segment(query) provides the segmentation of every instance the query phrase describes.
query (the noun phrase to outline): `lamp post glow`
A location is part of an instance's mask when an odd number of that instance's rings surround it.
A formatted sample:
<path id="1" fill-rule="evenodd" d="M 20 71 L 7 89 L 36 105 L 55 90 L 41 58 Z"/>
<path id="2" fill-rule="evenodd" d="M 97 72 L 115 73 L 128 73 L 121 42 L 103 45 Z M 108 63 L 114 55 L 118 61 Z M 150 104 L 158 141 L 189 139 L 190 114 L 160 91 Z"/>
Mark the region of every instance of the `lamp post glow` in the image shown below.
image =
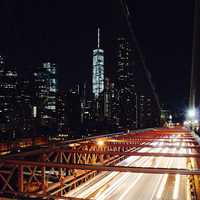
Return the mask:
<path id="1" fill-rule="evenodd" d="M 187 113 L 188 118 L 193 119 L 196 117 L 196 110 L 194 109 L 189 109 Z"/>
<path id="2" fill-rule="evenodd" d="M 186 122 L 185 120 L 184 125 L 191 128 L 192 129 L 194 129 L 198 127 L 199 125 L 198 116 L 198 112 L 195 108 L 191 108 L 193 109 L 189 109 L 187 112 Z"/>
<path id="3" fill-rule="evenodd" d="M 104 141 L 102 140 L 98 140 L 97 143 L 97 145 L 102 146 L 104 145 Z"/>

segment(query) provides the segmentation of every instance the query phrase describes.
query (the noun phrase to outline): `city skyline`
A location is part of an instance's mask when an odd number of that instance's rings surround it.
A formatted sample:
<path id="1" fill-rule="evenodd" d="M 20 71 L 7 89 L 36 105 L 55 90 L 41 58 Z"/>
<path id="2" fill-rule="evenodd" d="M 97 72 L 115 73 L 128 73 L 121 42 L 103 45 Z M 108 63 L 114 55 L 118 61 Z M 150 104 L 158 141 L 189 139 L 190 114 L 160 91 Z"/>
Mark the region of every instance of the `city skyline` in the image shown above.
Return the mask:
<path id="1" fill-rule="evenodd" d="M 14 139 L 22 137 L 35 137 L 40 135 L 49 136 L 54 136 L 60 133 L 68 135 L 70 137 L 78 137 L 106 129 L 111 132 L 126 129 L 148 128 L 160 125 L 160 106 L 156 99 L 154 92 L 149 84 L 148 79 L 143 70 L 144 64 L 141 60 L 138 50 L 127 36 L 116 38 L 116 45 L 114 52 L 115 59 L 113 63 L 114 68 L 111 77 L 104 73 L 107 68 L 104 64 L 104 56 L 107 57 L 100 45 L 100 30 L 98 27 L 97 36 L 97 48 L 93 50 L 92 65 L 90 72 L 93 80 L 83 84 L 79 82 L 70 89 L 63 90 L 59 89 L 58 84 L 60 80 L 57 74 L 57 64 L 50 62 L 43 62 L 36 68 L 32 68 L 24 74 L 14 68 L 10 67 L 5 57 L 1 57 L 1 81 L 0 88 L 1 92 L 0 113 L 0 131 L 6 139 Z"/>
<path id="2" fill-rule="evenodd" d="M 76 2 L 67 4 L 63 2 L 56 3 L 56 7 L 47 1 L 30 1 L 18 3 L 17 1 L 8 2 L 2 1 L 1 11 L 2 19 L 8 19 L 2 21 L 1 44 L 1 52 L 7 56 L 11 65 L 16 65 L 18 69 L 23 70 L 29 67 L 35 68 L 40 63 L 45 61 L 56 62 L 58 65 L 58 75 L 60 80 L 60 84 L 63 89 L 69 88 L 79 81 L 91 80 L 91 75 L 90 73 L 92 65 L 91 61 L 92 51 L 96 46 L 96 30 L 99 25 L 102 30 L 102 47 L 105 51 L 107 58 L 105 58 L 106 73 L 112 75 L 113 50 L 114 40 L 121 34 L 118 30 L 126 26 L 121 12 L 120 3 L 115 1 L 101 3 L 98 10 L 94 9 L 96 3 L 78 2 L 80 6 L 76 7 Z M 163 10 L 163 6 L 159 2 L 154 10 L 154 3 L 147 3 L 136 1 L 128 2 L 133 17 L 132 21 L 135 31 L 146 61 L 147 66 L 152 73 L 153 81 L 154 82 L 161 101 L 166 103 L 173 107 L 177 106 L 180 108 L 186 105 L 189 87 L 189 77 L 191 62 L 192 31 L 193 11 L 193 4 L 183 0 L 182 5 L 179 9 L 179 16 L 176 15 L 176 10 L 179 6 L 175 2 L 171 8 L 172 1 L 164 2 L 167 9 Z M 172 71 L 177 75 L 178 73 L 185 74 L 183 80 L 177 80 L 175 76 L 171 76 Z M 75 16 L 69 11 L 70 6 L 76 10 Z M 160 78 L 160 74 L 164 71 L 167 76 Z M 145 12 L 150 14 L 147 20 Z M 171 9 L 170 15 L 165 11 Z M 170 89 L 163 92 L 168 85 Z M 161 37 L 166 39 L 160 43 Z M 183 91 L 177 95 L 177 90 Z M 160 14 L 159 19 L 155 18 Z M 142 5 L 148 5 L 143 8 Z M 57 13 L 52 16 L 51 13 Z M 164 11 L 163 15 L 160 10 Z M 175 35 L 171 36 L 174 31 Z M 104 10 L 103 14 L 100 10 Z M 179 26 L 175 26 L 178 22 Z M 76 71 L 80 71 L 77 75 Z M 149 27 L 152 23 L 152 28 Z"/>
<path id="3" fill-rule="evenodd" d="M 184 0 L 180 2 L 172 0 L 155 1 L 135 0 L 68 1 L 64 0 L 55 1 L 45 0 L 1 0 L 0 5 L 0 169 L 0 199 L 74 199 L 119 200 L 189 200 L 200 199 L 200 119 L 199 54 L 200 42 L 199 31 L 200 7 L 199 0 L 188 1 Z"/>

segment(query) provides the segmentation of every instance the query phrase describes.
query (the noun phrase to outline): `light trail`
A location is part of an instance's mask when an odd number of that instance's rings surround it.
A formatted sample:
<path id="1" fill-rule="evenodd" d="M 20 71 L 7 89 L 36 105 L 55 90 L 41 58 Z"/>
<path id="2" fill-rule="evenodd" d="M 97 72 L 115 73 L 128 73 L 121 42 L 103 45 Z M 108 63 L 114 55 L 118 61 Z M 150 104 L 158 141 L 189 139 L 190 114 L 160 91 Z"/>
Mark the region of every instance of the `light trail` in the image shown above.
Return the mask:
<path id="1" fill-rule="evenodd" d="M 158 199 L 161 199 L 163 193 L 169 176 L 168 174 L 164 174 L 163 176 L 162 174 L 162 183 L 161 181 L 159 189 L 156 195 L 157 200 Z M 169 168 L 170 168 L 173 162 L 174 158 L 170 159 L 170 161 L 167 166 Z"/>
<path id="2" fill-rule="evenodd" d="M 89 188 L 89 190 L 85 191 L 84 191 L 79 195 L 78 196 L 79 198 L 83 198 L 90 195 L 99 188 L 106 184 L 107 183 L 113 178 L 119 174 L 121 173 L 117 172 L 112 172 L 105 178 L 98 182 L 94 185 Z M 123 165 L 124 162 L 125 163 L 124 166 L 128 166 L 132 164 L 136 161 L 136 166 L 139 166 L 143 164 L 146 158 L 143 158 L 138 161 L 140 163 L 137 163 L 136 159 L 141 158 L 138 156 L 136 157 L 130 157 L 125 160 L 121 162 L 120 161 L 120 165 Z M 112 188 L 118 187 L 125 179 L 127 179 L 130 174 L 129 173 L 125 173 L 122 177 L 115 182 L 111 187 L 110 190 L 113 191 Z M 141 150 L 141 151 L 145 152 L 149 150 L 150 150 L 150 148 L 146 148 Z M 128 160 L 129 162 L 126 161 Z M 132 163 L 129 163 L 130 162 Z"/>
<path id="3" fill-rule="evenodd" d="M 87 198 L 91 199 L 102 200 L 133 200 L 131 199 L 140 200 L 138 199 L 146 200 L 150 200 L 155 199 L 160 200 L 162 199 L 168 183 L 169 174 L 158 174 L 156 175 L 146 174 L 111 172 L 103 172 L 84 184 L 78 187 L 67 194 L 67 197 Z M 139 156 L 131 156 L 116 165 L 130 166 L 157 167 L 171 168 L 172 166 L 176 168 L 181 168 L 186 165 L 186 159 L 184 158 L 157 157 Z M 145 147 L 137 152 L 153 152 L 174 153 L 178 152 L 181 153 L 185 153 L 192 150 L 181 148 L 184 146 L 184 142 L 176 142 L 178 147 L 171 148 L 167 147 L 163 148 L 149 148 Z M 175 184 L 171 192 L 167 193 L 167 199 L 181 200 L 185 199 L 179 197 L 180 186 L 181 188 L 180 182 L 182 179 L 180 175 L 176 174 Z M 154 146 L 161 145 L 165 145 L 165 142 L 152 142 L 151 144 Z M 141 193 L 141 189 L 146 191 Z M 144 189 L 144 187 L 147 183 L 147 185 Z"/>
<path id="4" fill-rule="evenodd" d="M 178 199 L 179 195 L 180 180 L 180 174 L 176 174 L 175 181 L 175 185 L 173 193 L 173 200 L 174 200 Z"/>
<path id="5" fill-rule="evenodd" d="M 165 188 L 166 182 L 167 184 L 168 174 L 165 174 L 161 183 L 161 185 L 158 192 L 157 193 L 156 197 L 157 199 L 161 199 L 163 192 Z"/>
<path id="6" fill-rule="evenodd" d="M 175 177 L 175 181 L 173 193 L 172 198 L 174 200 L 180 199 L 179 198 L 180 184 L 181 178 L 180 174 L 176 174 Z M 184 164 L 185 166 L 186 160 L 185 158 L 178 158 L 176 162 L 178 162 L 178 164 L 177 168 L 182 168 L 183 166 Z M 181 148 L 179 149 L 180 153 L 185 153 L 188 151 L 185 149 Z M 184 145 L 184 142 L 181 144 Z"/>
<path id="7" fill-rule="evenodd" d="M 117 189 L 124 181 L 120 181 L 122 182 L 116 183 L 118 184 L 114 183 L 115 184 L 110 187 L 112 188 L 109 188 L 109 190 L 103 194 L 99 196 L 98 196 L 97 200 L 103 200 L 107 198 L 108 198 L 109 195 L 111 195 L 111 193 Z M 129 178 L 130 175 L 134 177 L 131 178 L 136 178 L 129 188 L 131 189 L 131 187 L 133 187 L 139 180 L 143 175 L 144 174 L 126 174 L 128 175 L 124 174 L 126 175 L 125 177 L 126 179 Z M 152 158 L 141 158 L 141 157 L 139 158 L 145 160 L 144 164 L 142 165 L 146 166 L 152 162 L 150 161 L 154 159 Z M 161 148 L 157 149 L 156 151 L 160 152 Z M 140 166 L 141 164 L 140 162 L 139 165 L 137 163 L 136 166 Z M 126 191 L 129 191 L 129 189 L 126 189 Z M 140 151 L 144 151 L 143 149 Z M 150 150 L 153 151 L 155 150 Z"/>
<path id="8" fill-rule="evenodd" d="M 128 174 L 126 177 L 126 179 L 130 178 L 130 175 L 133 180 L 134 178 L 134 182 L 128 187 L 128 190 L 126 187 L 126 191 L 120 196 L 118 200 L 119 200 L 123 199 L 134 186 L 139 181 L 143 175 L 144 174 Z M 124 181 L 122 181 L 118 183 L 114 183 L 114 185 L 110 186 L 112 187 L 108 189 L 108 191 L 103 193 L 102 195 L 98 196 L 98 197 L 97 200 L 100 200 L 109 199 L 109 195 L 113 194 L 111 193 L 113 192 L 124 183 L 126 182 Z M 145 164 L 144 162 L 143 166 L 148 166 L 151 162 L 154 158 L 155 159 L 154 157 L 150 158 L 146 157 L 148 158 L 145 158 Z M 157 164 L 154 166 L 157 167 L 159 166 L 161 161 L 162 161 L 162 160 L 161 156 L 158 160 Z M 161 148 L 160 148 L 156 150 L 151 149 L 151 151 L 156 151 L 160 152 L 161 150 Z M 163 152 L 168 152 L 168 148 L 164 148 L 166 149 L 163 149 Z M 97 196 L 95 196 L 95 200 L 96 198 Z M 143 159 L 142 157 L 141 159 Z M 138 166 L 137 164 L 136 166 Z"/>
<path id="9" fill-rule="evenodd" d="M 111 172 L 113 173 L 107 172 L 108 175 L 104 177 L 93 185 L 89 185 L 89 187 L 86 191 L 84 188 L 88 186 L 88 184 L 92 183 L 93 179 L 87 182 L 76 189 L 75 191 L 73 190 L 66 195 L 72 197 L 84 198 L 89 196 L 96 191 L 101 187 L 106 184 L 115 177 L 121 173 L 117 172 Z M 135 166 L 139 166 L 143 165 L 144 161 L 148 159 L 147 157 L 133 156 L 131 156 L 117 164 L 118 165 L 129 166 L 133 164 L 137 165 Z M 155 149 L 156 150 L 149 148 L 142 148 L 144 149 L 140 149 L 139 152 L 145 152 L 149 151 L 151 152 L 156 151 L 156 152 L 161 150 L 161 148 Z M 122 180 L 122 181 L 126 179 L 129 175 L 130 174 L 126 173 L 118 180 L 112 186 L 112 187 Z M 101 178 L 102 174 L 101 174 L 97 176 L 100 176 Z M 99 177 L 95 177 L 95 179 L 97 178 Z M 141 159 L 138 161 L 136 160 Z M 152 159 L 151 157 L 150 161 Z M 122 183 L 121 181 L 120 183 Z"/>
<path id="10" fill-rule="evenodd" d="M 134 184 L 131 184 L 125 192 L 120 196 L 119 200 L 123 200 L 124 198 L 129 192 L 137 182 L 143 175 L 142 173 L 140 174 L 139 174 L 137 178 L 133 183 Z M 160 158 L 158 163 L 157 163 L 155 167 L 158 167 L 161 161 L 161 158 Z"/>
<path id="11" fill-rule="evenodd" d="M 98 196 L 100 197 L 96 200 L 103 200 L 107 198 L 113 191 L 117 189 L 117 187 L 118 187 L 125 181 L 121 181 L 116 185 L 112 186 L 111 189 L 109 189 L 108 193 L 103 194 L 103 196 Z M 126 195 L 126 194 L 139 180 L 143 175 L 144 174 L 141 174 L 137 175 L 139 174 L 134 174 L 134 178 L 135 176 L 136 178 L 134 181 L 128 189 L 127 188 L 125 193 L 122 194 Z M 151 159 L 147 159 L 146 157 L 144 164 L 144 166 L 148 165 L 151 161 L 152 157 Z M 127 174 L 127 176 L 125 178 L 127 179 L 130 175 L 131 174 Z M 119 200 L 123 199 L 123 197 L 120 197 Z"/>
<path id="12" fill-rule="evenodd" d="M 156 175 L 157 178 L 158 176 L 158 180 L 155 186 L 154 187 L 151 197 L 149 197 L 149 200 L 155 199 L 154 198 L 154 197 L 158 187 L 159 187 L 161 181 L 163 177 L 163 175 Z M 127 194 L 132 190 L 136 183 L 135 182 L 130 186 L 129 185 L 128 189 L 126 189 L 126 191 L 120 196 L 119 200 L 120 200 L 127 199 L 125 198 Z M 172 163 L 173 159 L 169 158 L 166 158 L 167 166 L 168 167 L 170 167 Z M 157 158 L 159 159 L 159 163 L 158 161 L 157 164 L 153 167 L 159 167 L 161 163 L 161 162 L 163 159 L 163 157 Z M 166 153 L 170 151 L 172 149 L 165 148 L 164 150 L 163 148 L 163 153 Z M 140 178 L 145 174 L 141 174 L 137 177 Z M 173 153 L 175 150 L 174 148 L 174 150 Z"/>

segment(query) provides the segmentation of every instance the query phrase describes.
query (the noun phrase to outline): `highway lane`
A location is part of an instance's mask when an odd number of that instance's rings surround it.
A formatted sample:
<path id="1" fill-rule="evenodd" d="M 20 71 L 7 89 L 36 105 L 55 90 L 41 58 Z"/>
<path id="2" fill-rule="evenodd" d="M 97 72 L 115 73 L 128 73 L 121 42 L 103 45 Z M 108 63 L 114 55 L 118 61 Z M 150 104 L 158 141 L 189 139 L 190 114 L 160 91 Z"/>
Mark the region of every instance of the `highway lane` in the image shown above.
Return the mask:
<path id="1" fill-rule="evenodd" d="M 134 183 L 127 188 L 123 194 L 119 195 L 121 196 L 116 198 L 110 197 L 105 199 L 118 199 L 120 200 L 125 199 L 129 200 L 134 199 L 142 199 L 157 200 L 161 199 L 172 200 L 186 200 L 187 195 L 185 185 L 186 187 L 186 178 L 183 176 L 177 175 L 172 177 L 176 177 L 175 178 L 169 181 L 169 176 L 167 174 L 157 175 L 146 174 L 142 175 L 139 181 L 135 185 Z M 161 158 L 161 163 L 160 161 L 159 166 L 164 163 L 165 163 L 165 167 L 186 167 L 185 164 L 186 163 L 184 159 L 167 158 L 168 159 Z"/>
<path id="2" fill-rule="evenodd" d="M 162 194 L 159 199 L 164 199 L 181 200 L 186 200 L 190 198 L 188 198 L 187 187 L 187 180 L 188 182 L 187 176 L 173 175 L 168 175 L 166 173 L 165 177 L 167 176 L 167 178 L 164 184 L 165 186 Z M 186 165 L 187 161 L 186 158 L 175 158 L 171 166 L 173 169 L 173 167 L 180 168 L 185 168 L 188 166 Z M 185 149 L 181 149 L 179 150 L 183 153 L 187 153 Z"/>
<path id="3" fill-rule="evenodd" d="M 127 173 L 111 172 L 105 172 L 100 174 L 93 179 L 87 182 L 76 189 L 69 192 L 67 196 L 74 197 L 83 198 L 87 198 L 101 200 L 107 199 L 116 200 L 123 200 L 121 199 L 130 200 L 134 199 L 143 200 L 156 200 L 163 199 L 186 200 L 186 192 L 181 192 L 186 190 L 186 178 L 183 176 L 177 175 L 170 179 L 167 174 L 158 174 L 154 175 L 150 174 Z M 135 156 L 131 156 L 118 164 L 119 165 L 134 166 L 138 166 L 165 167 L 177 167 L 186 168 L 186 159 L 182 158 L 144 157 Z M 154 149 L 148 148 L 144 148 L 139 151 L 142 152 L 166 152 L 172 153 L 178 151 L 184 153 L 185 149 L 165 148 L 158 148 Z M 160 144 L 164 144 L 161 142 L 154 142 L 153 145 Z M 178 143 L 180 146 L 184 144 Z"/>
<path id="4" fill-rule="evenodd" d="M 128 179 L 127 177 L 126 181 L 122 182 L 116 187 L 114 189 L 112 193 L 108 192 L 105 192 L 97 198 L 94 199 L 120 199 L 118 200 L 127 199 L 153 199 L 155 193 L 157 188 L 160 184 L 158 183 L 162 180 L 162 175 L 140 174 L 129 174 Z M 147 160 L 144 166 L 151 164 L 152 167 L 159 167 L 165 163 L 170 167 L 171 163 L 171 159 L 169 158 L 165 159 L 165 160 L 161 158 L 151 158 L 157 160 L 153 162 L 148 162 L 152 159 Z M 169 152 L 169 149 L 165 149 L 164 152 Z"/>
<path id="5" fill-rule="evenodd" d="M 128 177 L 128 176 L 130 173 L 108 172 L 104 172 L 100 174 L 93 179 L 87 182 L 81 186 L 76 190 L 74 190 L 67 195 L 69 195 L 74 197 L 85 198 L 85 196 L 89 196 L 97 190 L 103 186 L 106 187 L 105 183 L 106 184 L 110 181 L 117 176 L 119 176 Z M 146 159 L 147 158 L 142 158 L 138 156 L 132 156 L 118 163 L 118 165 L 129 166 L 135 163 L 136 166 L 141 166 L 141 164 L 143 164 Z M 144 148 L 139 151 L 142 152 L 150 151 L 150 148 Z M 159 151 L 159 150 L 160 149 L 156 150 Z"/>

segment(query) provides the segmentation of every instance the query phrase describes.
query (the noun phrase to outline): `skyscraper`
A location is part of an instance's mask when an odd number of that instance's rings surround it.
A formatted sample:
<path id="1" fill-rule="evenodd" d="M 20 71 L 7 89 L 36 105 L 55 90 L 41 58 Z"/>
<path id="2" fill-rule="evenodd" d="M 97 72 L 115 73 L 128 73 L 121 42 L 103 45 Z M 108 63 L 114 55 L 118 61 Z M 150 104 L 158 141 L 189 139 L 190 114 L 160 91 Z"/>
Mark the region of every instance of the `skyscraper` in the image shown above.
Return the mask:
<path id="1" fill-rule="evenodd" d="M 99 97 L 100 93 L 102 93 L 104 89 L 104 53 L 103 49 L 100 49 L 100 30 L 98 27 L 98 42 L 97 49 L 93 50 L 93 69 L 92 86 L 94 95 L 96 99 Z"/>
<path id="2" fill-rule="evenodd" d="M 111 103 L 112 87 L 112 83 L 111 85 L 110 80 L 109 78 L 105 78 L 105 82 L 104 97 L 104 116 L 106 119 L 110 119 L 111 117 Z"/>
<path id="3" fill-rule="evenodd" d="M 79 85 L 78 87 L 69 91 L 68 92 L 65 97 L 65 118 L 66 126 L 72 130 L 76 130 L 80 129 L 81 123 L 81 100 L 80 96 Z"/>
<path id="4" fill-rule="evenodd" d="M 22 136 L 26 135 L 27 136 L 32 132 L 33 128 L 33 117 L 32 92 L 31 77 L 26 74 L 26 78 L 22 77 L 19 73 L 19 79 L 17 93 L 18 93 L 17 98 L 17 108 L 16 112 L 17 116 L 17 132 L 18 130 L 17 136 Z"/>
<path id="5" fill-rule="evenodd" d="M 16 104 L 17 90 L 17 86 L 18 82 L 17 81 L 18 75 L 15 69 L 12 68 L 7 66 L 3 57 L 1 55 L 0 58 L 0 132 L 2 133 L 6 133 L 6 135 L 1 135 L 1 138 L 4 138 L 15 137 L 16 125 Z"/>
<path id="6" fill-rule="evenodd" d="M 114 116 L 111 117 L 115 120 L 116 125 L 122 127 L 131 127 L 133 128 L 137 126 L 136 117 L 136 93 L 135 86 L 134 71 L 133 52 L 126 38 L 122 37 L 120 37 L 117 41 L 117 68 L 115 80 L 115 89 L 114 96 L 113 109 L 116 111 L 113 111 Z"/>
<path id="7" fill-rule="evenodd" d="M 61 92 L 57 93 L 57 97 L 56 112 L 57 128 L 58 132 L 62 132 L 64 130 L 65 122 L 65 101 L 64 103 L 65 97 L 64 92 L 59 91 Z"/>
<path id="8" fill-rule="evenodd" d="M 55 126 L 56 120 L 56 99 L 57 91 L 56 70 L 56 64 L 48 62 L 44 63 L 43 63 L 42 67 L 39 68 L 37 72 L 34 73 L 35 84 L 35 105 L 36 103 L 38 113 L 37 114 L 40 119 L 40 121 L 42 125 L 50 127 Z"/>
<path id="9" fill-rule="evenodd" d="M 47 87 L 49 91 L 48 90 L 47 104 L 45 106 L 46 110 L 48 110 L 48 112 L 53 113 L 55 114 L 56 110 L 56 94 L 57 90 L 56 75 L 56 65 L 54 63 L 46 62 L 48 63 L 43 63 L 43 67 L 46 73 L 47 77 Z"/>

